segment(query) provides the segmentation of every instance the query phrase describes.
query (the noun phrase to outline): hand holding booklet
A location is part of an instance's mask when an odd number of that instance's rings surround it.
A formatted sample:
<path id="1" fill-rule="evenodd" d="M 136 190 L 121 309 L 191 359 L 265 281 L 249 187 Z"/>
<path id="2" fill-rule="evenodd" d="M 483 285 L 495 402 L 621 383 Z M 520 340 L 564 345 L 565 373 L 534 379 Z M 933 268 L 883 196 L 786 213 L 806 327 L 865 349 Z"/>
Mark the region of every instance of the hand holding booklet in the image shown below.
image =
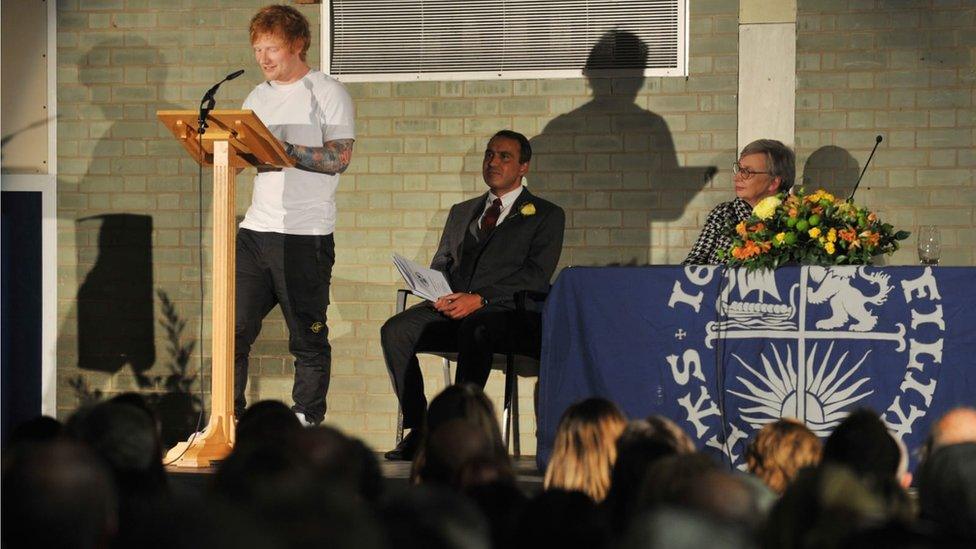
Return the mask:
<path id="1" fill-rule="evenodd" d="M 440 297 L 454 293 L 442 272 L 429 268 L 424 267 L 394 252 L 393 257 L 394 264 L 409 288 L 415 295 L 430 301 L 437 301 Z"/>

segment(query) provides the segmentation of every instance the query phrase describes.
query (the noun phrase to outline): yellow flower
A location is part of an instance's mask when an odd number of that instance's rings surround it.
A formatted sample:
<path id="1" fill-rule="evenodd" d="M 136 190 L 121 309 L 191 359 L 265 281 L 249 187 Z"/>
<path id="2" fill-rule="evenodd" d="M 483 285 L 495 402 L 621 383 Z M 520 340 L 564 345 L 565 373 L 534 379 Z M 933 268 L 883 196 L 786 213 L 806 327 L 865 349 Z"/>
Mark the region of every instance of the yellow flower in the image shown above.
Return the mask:
<path id="1" fill-rule="evenodd" d="M 832 241 L 828 241 L 824 246 L 825 251 L 829 254 L 827 255 L 833 255 L 835 252 L 835 246 L 833 242 Z"/>
<path id="2" fill-rule="evenodd" d="M 760 219 L 768 219 L 774 215 L 777 207 L 781 204 L 781 200 L 776 196 L 769 196 L 760 201 L 753 209 L 753 213 Z"/>
<path id="3" fill-rule="evenodd" d="M 828 233 L 827 236 L 827 240 L 832 243 L 837 241 L 837 232 L 835 228 L 830 228 Z"/>
<path id="4" fill-rule="evenodd" d="M 519 210 L 522 215 L 526 216 L 530 216 L 536 214 L 536 209 L 533 203 L 529 202 L 521 206 L 520 210 Z"/>
<path id="5" fill-rule="evenodd" d="M 774 236 L 774 240 L 778 243 L 782 244 L 785 240 L 785 232 L 779 232 Z"/>
<path id="6" fill-rule="evenodd" d="M 817 238 L 821 235 L 821 231 L 819 227 L 813 227 L 808 231 L 808 235 L 812 238 Z"/>

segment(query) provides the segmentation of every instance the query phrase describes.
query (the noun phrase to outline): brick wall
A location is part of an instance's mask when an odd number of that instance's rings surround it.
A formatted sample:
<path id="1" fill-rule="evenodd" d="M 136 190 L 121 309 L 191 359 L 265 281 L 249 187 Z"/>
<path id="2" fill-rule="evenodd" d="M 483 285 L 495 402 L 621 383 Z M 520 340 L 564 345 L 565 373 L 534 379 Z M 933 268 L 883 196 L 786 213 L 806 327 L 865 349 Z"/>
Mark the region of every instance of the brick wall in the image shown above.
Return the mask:
<path id="1" fill-rule="evenodd" d="M 976 157 L 976 96 L 974 92 L 976 53 L 976 3 L 969 1 L 802 0 L 798 1 L 796 134 L 799 172 L 806 169 L 808 178 L 850 190 L 879 133 L 885 138 L 861 184 L 856 201 L 881 210 L 882 216 L 901 228 L 914 231 L 918 225 L 938 224 L 943 240 L 943 265 L 973 265 L 976 260 L 976 232 L 974 228 Z M 890 261 L 891 265 L 916 262 L 915 241 L 912 237 Z"/>
<path id="2" fill-rule="evenodd" d="M 392 314 L 394 291 L 400 284 L 389 258 L 394 251 L 425 262 L 433 252 L 449 205 L 482 192 L 479 161 L 488 136 L 506 126 L 531 136 L 537 152 L 529 182 L 533 191 L 562 205 L 568 211 L 566 245 L 560 265 L 672 263 L 682 260 L 709 209 L 732 194 L 727 168 L 736 155 L 737 2 L 727 0 L 697 0 L 692 4 L 690 78 L 388 83 L 349 84 L 357 109 L 358 136 L 353 164 L 340 183 L 337 247 L 329 325 L 335 354 L 327 420 L 383 449 L 392 443 L 397 409 L 379 347 L 379 326 Z M 219 107 L 235 108 L 258 80 L 245 31 L 250 16 L 264 1 L 198 0 L 179 3 L 148 0 L 88 0 L 58 2 L 59 190 L 59 414 L 66 417 L 83 399 L 135 389 L 152 396 L 159 407 L 184 419 L 192 414 L 199 379 L 179 375 L 195 371 L 200 348 L 208 358 L 208 341 L 198 344 L 197 169 L 154 117 L 156 109 L 193 108 L 204 90 L 234 68 L 247 68 L 245 76 L 220 88 Z M 254 349 L 249 399 L 275 398 L 290 402 L 291 366 L 283 320 L 273 311 Z M 521 383 L 523 450 L 534 453 L 532 379 Z M 429 394 L 444 386 L 438 361 L 424 361 Z M 238 211 L 242 216 L 250 199 L 249 171 L 239 178 Z M 501 375 L 493 373 L 488 390 L 497 400 L 502 390 Z M 128 321 L 111 322 L 111 302 L 139 305 L 113 311 Z M 319 6 L 300 7 L 317 27 Z M 309 61 L 318 65 L 317 28 Z M 204 192 L 205 225 L 209 225 L 209 193 Z M 713 167 L 722 171 L 713 180 L 706 179 Z M 209 244 L 204 246 L 205 266 L 210 262 Z"/>

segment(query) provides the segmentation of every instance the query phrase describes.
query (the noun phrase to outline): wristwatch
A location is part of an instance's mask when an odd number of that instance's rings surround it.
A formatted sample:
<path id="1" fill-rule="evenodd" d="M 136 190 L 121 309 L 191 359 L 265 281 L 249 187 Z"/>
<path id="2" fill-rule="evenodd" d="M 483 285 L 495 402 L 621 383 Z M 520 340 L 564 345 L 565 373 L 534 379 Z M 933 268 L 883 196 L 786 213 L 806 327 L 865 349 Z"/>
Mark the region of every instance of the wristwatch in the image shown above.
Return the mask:
<path id="1" fill-rule="evenodd" d="M 489 303 L 488 299 L 487 298 L 482 296 L 481 299 L 481 306 L 484 307 L 488 305 Z"/>

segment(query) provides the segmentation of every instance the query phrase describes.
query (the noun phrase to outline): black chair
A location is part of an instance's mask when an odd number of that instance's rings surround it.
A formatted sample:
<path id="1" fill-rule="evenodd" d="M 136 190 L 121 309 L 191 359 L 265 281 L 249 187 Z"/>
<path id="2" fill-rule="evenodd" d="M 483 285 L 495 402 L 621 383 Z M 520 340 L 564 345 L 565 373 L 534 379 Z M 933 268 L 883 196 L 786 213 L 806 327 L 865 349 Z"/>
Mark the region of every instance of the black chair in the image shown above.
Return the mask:
<path id="1" fill-rule="evenodd" d="M 538 377 L 541 346 L 540 340 L 540 349 L 534 349 L 534 354 L 508 353 L 494 355 L 492 368 L 505 372 L 505 380 L 503 404 L 502 434 L 507 448 L 511 449 L 515 457 L 520 457 L 520 441 L 518 393 L 518 376 L 527 377 Z M 544 303 L 547 293 L 526 290 L 522 290 L 513 295 L 517 311 L 528 315 L 527 303 L 531 302 Z M 421 353 L 441 357 L 443 364 L 445 386 L 452 384 L 451 375 L 451 363 L 457 361 L 457 352 L 422 351 Z M 408 296 L 414 295 L 410 289 L 401 289 L 397 290 L 396 314 L 405 310 Z M 402 409 L 398 408 L 396 444 L 400 443 L 403 437 L 403 418 Z"/>

